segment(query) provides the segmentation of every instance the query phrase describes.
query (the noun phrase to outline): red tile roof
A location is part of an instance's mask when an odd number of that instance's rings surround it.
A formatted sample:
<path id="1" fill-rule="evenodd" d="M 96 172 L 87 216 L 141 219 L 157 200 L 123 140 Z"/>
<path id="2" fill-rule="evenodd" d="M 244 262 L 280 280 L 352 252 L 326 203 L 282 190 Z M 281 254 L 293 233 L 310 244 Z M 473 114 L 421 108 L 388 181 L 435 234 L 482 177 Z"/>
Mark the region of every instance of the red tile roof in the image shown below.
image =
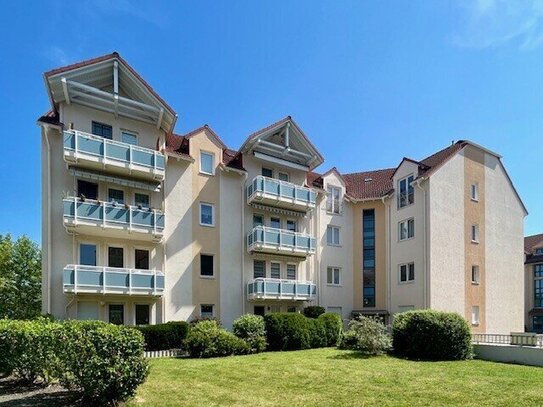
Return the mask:
<path id="1" fill-rule="evenodd" d="M 49 124 L 61 126 L 63 125 L 60 121 L 60 119 L 59 115 L 57 111 L 52 109 L 47 112 L 40 117 L 38 118 L 38 122 L 48 123 Z"/>
<path id="2" fill-rule="evenodd" d="M 184 136 L 171 133 L 166 136 L 166 152 L 176 154 L 190 158 L 189 140 Z"/>
<path id="3" fill-rule="evenodd" d="M 422 164 L 422 167 L 419 172 L 419 177 L 426 177 L 428 176 L 444 164 L 451 158 L 459 151 L 463 148 L 469 143 L 463 140 L 460 140 L 455 143 L 435 153 L 420 161 L 419 164 Z"/>
<path id="4" fill-rule="evenodd" d="M 352 198 L 356 200 L 373 199 L 380 198 L 389 194 L 393 189 L 392 175 L 396 168 L 389 168 L 377 170 L 345 174 L 344 173 L 343 178 L 346 184 L 346 193 Z"/>
<path id="5" fill-rule="evenodd" d="M 524 239 L 524 249 L 526 253 L 530 253 L 533 251 L 534 247 L 541 243 L 543 243 L 543 234 L 535 234 L 537 235 L 526 236 Z"/>
<path id="6" fill-rule="evenodd" d="M 308 186 L 312 186 L 318 188 L 323 188 L 323 180 L 321 174 L 315 172 L 309 171 L 307 174 L 306 181 L 306 185 Z"/>
<path id="7" fill-rule="evenodd" d="M 223 164 L 228 167 L 244 171 L 246 170 L 243 166 L 243 155 L 238 151 L 230 149 L 223 149 Z"/>

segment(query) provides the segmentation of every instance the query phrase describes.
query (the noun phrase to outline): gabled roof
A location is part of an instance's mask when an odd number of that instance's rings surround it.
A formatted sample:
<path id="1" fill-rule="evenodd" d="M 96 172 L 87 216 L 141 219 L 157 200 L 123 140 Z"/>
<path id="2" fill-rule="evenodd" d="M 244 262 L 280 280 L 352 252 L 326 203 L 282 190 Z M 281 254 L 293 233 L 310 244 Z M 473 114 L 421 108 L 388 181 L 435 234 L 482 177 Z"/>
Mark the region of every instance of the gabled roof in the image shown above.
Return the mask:
<path id="1" fill-rule="evenodd" d="M 58 112 L 57 111 L 52 109 L 47 112 L 38 118 L 38 122 L 46 123 L 49 124 L 57 126 L 61 126 L 63 125 L 60 121 L 60 117 Z"/>
<path id="2" fill-rule="evenodd" d="M 360 200 L 377 199 L 389 195 L 393 190 L 392 174 L 395 170 L 395 168 L 388 168 L 384 169 L 346 174 L 342 175 L 347 185 L 347 194 L 354 200 Z"/>
<path id="3" fill-rule="evenodd" d="M 171 133 L 166 136 L 166 147 L 165 149 L 167 153 L 176 154 L 182 156 L 186 158 L 191 158 L 190 153 L 189 140 L 184 136 Z"/>
<path id="4" fill-rule="evenodd" d="M 524 237 L 524 249 L 526 253 L 532 253 L 535 247 L 539 246 L 543 246 L 543 233 L 529 236 Z"/>

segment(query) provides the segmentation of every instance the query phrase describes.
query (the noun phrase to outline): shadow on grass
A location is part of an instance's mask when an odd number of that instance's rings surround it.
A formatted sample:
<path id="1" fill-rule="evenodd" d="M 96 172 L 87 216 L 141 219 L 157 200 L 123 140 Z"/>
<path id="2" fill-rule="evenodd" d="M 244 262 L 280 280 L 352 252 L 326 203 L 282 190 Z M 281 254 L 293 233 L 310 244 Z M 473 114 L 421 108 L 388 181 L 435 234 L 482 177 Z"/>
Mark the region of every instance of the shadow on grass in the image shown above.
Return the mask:
<path id="1" fill-rule="evenodd" d="M 74 393 L 67 391 L 59 391 L 61 392 L 47 393 L 37 393 L 24 397 L 24 396 L 16 399 L 0 402 L 0 406 L 5 407 L 26 407 L 41 406 L 45 407 L 54 406 L 58 407 L 83 406 L 83 403 L 78 402 L 77 397 Z"/>
<path id="2" fill-rule="evenodd" d="M 80 406 L 84 405 L 79 400 L 79 394 L 67 390 L 57 385 L 48 387 L 44 387 L 38 384 L 29 384 L 11 377 L 3 377 L 0 381 L 0 406 L 46 406 L 44 407 L 53 406 L 65 407 L 72 406 Z"/>

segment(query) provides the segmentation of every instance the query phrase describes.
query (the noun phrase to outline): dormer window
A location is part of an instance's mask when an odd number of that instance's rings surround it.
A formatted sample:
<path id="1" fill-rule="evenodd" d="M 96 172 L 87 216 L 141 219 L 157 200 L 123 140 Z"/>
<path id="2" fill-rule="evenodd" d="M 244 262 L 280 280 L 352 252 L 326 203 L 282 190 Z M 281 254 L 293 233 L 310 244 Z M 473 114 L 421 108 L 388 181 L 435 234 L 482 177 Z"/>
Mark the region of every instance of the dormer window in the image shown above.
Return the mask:
<path id="1" fill-rule="evenodd" d="M 331 213 L 339 214 L 340 212 L 341 194 L 341 189 L 337 187 L 328 187 L 327 190 L 327 211 Z"/>
<path id="2" fill-rule="evenodd" d="M 535 249 L 535 254 L 538 255 L 543 255 L 543 248 L 539 248 Z"/>
<path id="3" fill-rule="evenodd" d="M 410 205 L 414 203 L 414 188 L 412 184 L 414 180 L 414 175 L 410 175 L 404 178 L 403 178 L 398 181 L 398 208 L 402 208 L 406 206 Z"/>

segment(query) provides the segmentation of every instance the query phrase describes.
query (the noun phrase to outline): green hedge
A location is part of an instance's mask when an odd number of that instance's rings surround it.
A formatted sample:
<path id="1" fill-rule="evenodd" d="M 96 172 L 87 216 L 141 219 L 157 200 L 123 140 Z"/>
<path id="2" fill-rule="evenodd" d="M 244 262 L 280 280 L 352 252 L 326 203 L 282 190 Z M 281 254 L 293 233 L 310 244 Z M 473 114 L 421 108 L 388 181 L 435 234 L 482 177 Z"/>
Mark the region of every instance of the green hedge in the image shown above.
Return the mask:
<path id="1" fill-rule="evenodd" d="M 264 316 L 266 327 L 268 350 L 277 351 L 281 351 L 305 349 L 311 348 L 311 330 L 309 320 L 304 315 L 297 313 L 272 313 Z"/>
<path id="2" fill-rule="evenodd" d="M 217 321 L 211 320 L 205 320 L 193 325 L 190 329 L 185 342 L 187 351 L 191 357 L 202 358 L 216 357 L 245 354 L 250 353 L 250 347 L 246 342 L 220 327 Z"/>
<path id="3" fill-rule="evenodd" d="M 393 328 L 393 345 L 394 351 L 397 355 L 413 359 L 432 360 L 457 360 L 466 359 L 472 356 L 471 333 L 469 324 L 463 317 L 456 313 L 451 313 L 427 310 L 411 311 L 398 314 L 394 317 Z"/>
<path id="4" fill-rule="evenodd" d="M 188 323 L 181 321 L 174 321 L 162 324 L 139 326 L 135 327 L 143 334 L 145 341 L 145 350 L 150 351 L 174 349 L 179 349 L 183 347 L 183 343 L 187 335 L 189 327 Z"/>
<path id="5" fill-rule="evenodd" d="M 251 314 L 247 314 L 241 316 L 233 322 L 233 331 L 234 335 L 243 340 L 248 344 L 251 353 L 258 353 L 264 351 L 266 347 L 266 336 L 265 325 L 263 317 L 261 316 Z"/>
<path id="6" fill-rule="evenodd" d="M 141 333 L 129 327 L 117 326 L 97 321 L 77 321 L 53 322 L 43 319 L 32 321 L 0 321 L 0 365 L 6 374 L 13 374 L 28 381 L 34 381 L 40 377 L 46 384 L 56 379 L 65 387 L 81 392 L 84 399 L 96 404 L 118 403 L 126 400 L 134 395 L 138 385 L 144 382 L 148 372 L 148 365 L 143 356 L 144 339 Z"/>
<path id="7" fill-rule="evenodd" d="M 387 332 L 385 325 L 377 318 L 372 318 L 360 316 L 349 321 L 349 329 L 343 333 L 342 337 L 338 346 L 341 349 L 355 350 L 367 355 L 378 355 L 387 352 L 391 347 L 391 340 L 390 336 Z"/>
<path id="8" fill-rule="evenodd" d="M 325 313 L 320 315 L 318 319 L 322 321 L 324 325 L 326 333 L 326 339 L 327 343 L 326 346 L 336 346 L 341 336 L 343 329 L 343 322 L 341 316 L 335 313 Z"/>
<path id="9" fill-rule="evenodd" d="M 318 348 L 327 346 L 327 341 L 326 328 L 323 320 L 319 319 L 309 318 L 308 322 L 310 326 L 311 340 L 311 348 Z"/>
<path id="10" fill-rule="evenodd" d="M 311 318 L 317 318 L 321 315 L 325 313 L 325 308 L 321 306 L 308 306 L 303 309 L 303 313 L 306 317 Z"/>

